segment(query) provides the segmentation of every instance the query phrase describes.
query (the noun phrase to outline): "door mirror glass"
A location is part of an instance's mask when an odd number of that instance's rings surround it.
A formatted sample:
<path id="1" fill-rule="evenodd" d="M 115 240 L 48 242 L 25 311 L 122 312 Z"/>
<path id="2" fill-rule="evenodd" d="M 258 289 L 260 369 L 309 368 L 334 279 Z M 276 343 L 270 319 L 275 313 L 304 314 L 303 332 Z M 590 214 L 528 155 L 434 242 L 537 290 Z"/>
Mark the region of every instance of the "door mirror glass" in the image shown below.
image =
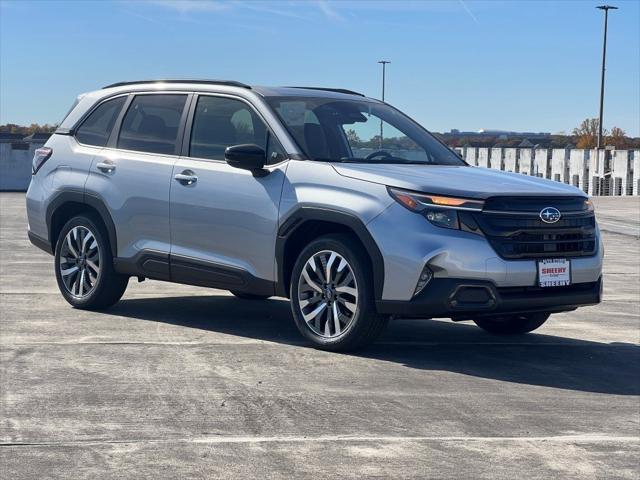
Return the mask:
<path id="1" fill-rule="evenodd" d="M 252 171 L 260 170 L 264 167 L 266 160 L 266 154 L 264 149 L 257 145 L 253 144 L 241 144 L 227 147 L 225 151 L 225 161 L 231 166 Z"/>

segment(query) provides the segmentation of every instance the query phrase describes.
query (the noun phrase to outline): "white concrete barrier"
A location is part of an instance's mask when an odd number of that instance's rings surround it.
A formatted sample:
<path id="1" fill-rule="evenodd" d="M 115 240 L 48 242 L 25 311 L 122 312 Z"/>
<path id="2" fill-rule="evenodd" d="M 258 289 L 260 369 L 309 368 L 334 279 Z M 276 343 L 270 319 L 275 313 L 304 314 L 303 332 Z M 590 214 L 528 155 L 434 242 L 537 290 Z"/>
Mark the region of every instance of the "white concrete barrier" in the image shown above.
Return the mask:
<path id="1" fill-rule="evenodd" d="M 491 148 L 490 153 L 489 160 L 489 164 L 490 168 L 498 170 L 504 170 L 504 148 L 497 147 L 495 148 Z"/>
<path id="2" fill-rule="evenodd" d="M 32 160 L 34 152 L 40 145 L 15 142 L 13 143 L 0 143 L 0 191 L 25 191 L 28 187 L 31 177 Z"/>
<path id="3" fill-rule="evenodd" d="M 569 183 L 574 186 L 581 189 L 587 194 L 589 190 L 589 168 L 590 150 L 580 149 L 572 149 L 569 154 Z"/>
<path id="4" fill-rule="evenodd" d="M 521 149 L 515 148 L 504 148 L 503 155 L 504 170 L 509 172 L 518 173 L 519 171 L 519 165 L 518 161 L 520 156 Z"/>
<path id="5" fill-rule="evenodd" d="M 569 150 L 565 149 L 552 149 L 551 168 L 551 179 L 558 182 L 569 183 Z"/>
<path id="6" fill-rule="evenodd" d="M 617 150 L 612 153 L 612 160 L 611 164 L 614 187 L 613 195 L 619 196 L 624 195 L 631 195 L 633 190 L 632 165 L 632 152 L 627 150 Z"/>
<path id="7" fill-rule="evenodd" d="M 490 150 L 487 148 L 478 148 L 478 166 L 481 167 L 489 168 L 490 166 Z"/>
<path id="8" fill-rule="evenodd" d="M 467 147 L 465 151 L 465 161 L 470 165 L 477 166 L 478 164 L 478 148 L 474 147 Z"/>
<path id="9" fill-rule="evenodd" d="M 550 149 L 541 148 L 535 149 L 534 164 L 534 175 L 541 178 L 550 178 Z"/>
<path id="10" fill-rule="evenodd" d="M 600 196 L 610 195 L 610 190 L 609 179 L 607 176 L 609 172 L 607 157 L 609 153 L 605 150 L 599 150 L 593 149 L 590 153 L 590 162 L 589 173 L 590 177 L 589 190 L 589 195 Z"/>
<path id="11" fill-rule="evenodd" d="M 532 148 L 524 148 L 519 150 L 519 173 L 527 175 L 533 175 L 534 160 L 535 150 Z"/>

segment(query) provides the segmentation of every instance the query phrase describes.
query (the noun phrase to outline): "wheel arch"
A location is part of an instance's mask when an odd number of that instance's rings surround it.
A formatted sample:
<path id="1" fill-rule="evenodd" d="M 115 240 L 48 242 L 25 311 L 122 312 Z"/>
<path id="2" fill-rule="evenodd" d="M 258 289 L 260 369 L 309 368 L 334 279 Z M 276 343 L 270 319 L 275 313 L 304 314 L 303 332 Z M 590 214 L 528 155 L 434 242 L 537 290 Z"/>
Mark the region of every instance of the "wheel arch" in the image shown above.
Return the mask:
<path id="1" fill-rule="evenodd" d="M 81 191 L 66 190 L 57 194 L 48 206 L 46 216 L 47 220 L 48 240 L 52 250 L 55 251 L 55 246 L 59 235 L 65 223 L 71 218 L 82 213 L 91 213 L 99 218 L 102 222 L 106 230 L 108 235 L 111 252 L 114 258 L 117 256 L 117 239 L 115 226 L 112 218 L 106 206 L 100 197 L 88 194 Z"/>
<path id="2" fill-rule="evenodd" d="M 362 221 L 353 214 L 337 210 L 312 207 L 299 207 L 282 222 L 278 230 L 275 255 L 277 274 L 276 295 L 288 297 L 292 270 L 299 254 L 310 241 L 319 236 L 330 233 L 349 233 L 361 244 L 370 261 L 373 275 L 374 294 L 376 299 L 381 299 L 384 281 L 384 264 L 382 255 L 375 241 Z"/>

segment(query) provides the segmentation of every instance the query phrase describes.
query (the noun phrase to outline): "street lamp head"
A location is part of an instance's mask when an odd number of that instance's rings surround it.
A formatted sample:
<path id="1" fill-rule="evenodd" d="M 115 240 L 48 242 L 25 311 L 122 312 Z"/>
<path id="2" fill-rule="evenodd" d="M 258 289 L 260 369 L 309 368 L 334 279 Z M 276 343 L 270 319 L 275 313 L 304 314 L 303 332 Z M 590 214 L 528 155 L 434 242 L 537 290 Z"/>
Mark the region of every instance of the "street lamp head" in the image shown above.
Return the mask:
<path id="1" fill-rule="evenodd" d="M 597 9 L 605 10 L 605 11 L 610 9 L 614 10 L 619 8 L 618 7 L 607 5 L 596 6 Z"/>
<path id="2" fill-rule="evenodd" d="M 385 60 L 381 60 L 376 63 L 383 64 L 388 64 L 392 62 Z"/>

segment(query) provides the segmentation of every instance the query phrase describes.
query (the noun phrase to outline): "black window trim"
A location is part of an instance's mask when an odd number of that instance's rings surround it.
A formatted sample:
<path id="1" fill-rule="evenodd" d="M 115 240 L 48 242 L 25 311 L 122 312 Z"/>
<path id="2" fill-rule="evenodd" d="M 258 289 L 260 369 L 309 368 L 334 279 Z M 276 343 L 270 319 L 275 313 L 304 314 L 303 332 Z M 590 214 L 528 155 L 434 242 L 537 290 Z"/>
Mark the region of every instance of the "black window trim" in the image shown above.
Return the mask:
<path id="1" fill-rule="evenodd" d="M 267 163 L 264 167 L 271 167 L 279 165 L 290 160 L 290 155 L 283 146 L 282 142 L 274 132 L 274 130 L 261 112 L 247 99 L 237 95 L 213 92 L 195 92 L 192 98 L 184 131 L 180 156 L 192 160 L 221 163 L 227 163 L 223 158 L 222 160 L 190 156 L 189 152 L 192 132 L 193 122 L 198 101 L 200 97 L 211 97 L 228 98 L 234 100 L 238 100 L 246 104 L 260 119 L 264 124 L 268 134 L 268 138 L 273 137 L 277 141 L 278 145 L 286 157 L 278 163 Z"/>
<path id="2" fill-rule="evenodd" d="M 125 103 L 115 123 L 108 141 L 104 148 L 115 150 L 122 152 L 129 152 L 137 154 L 145 155 L 169 157 L 179 157 L 185 129 L 186 122 L 186 118 L 190 108 L 192 99 L 194 94 L 190 91 L 178 90 L 157 90 L 152 91 L 141 91 L 129 92 L 125 94 L 129 97 Z M 141 96 L 144 95 L 185 95 L 186 99 L 179 123 L 175 144 L 174 153 L 167 154 L 126 149 L 117 147 L 117 143 L 124 118 L 136 96 Z"/>
<path id="3" fill-rule="evenodd" d="M 128 97 L 128 92 L 115 95 L 104 98 L 97 102 L 89 109 L 82 116 L 69 131 L 68 134 L 71 135 L 78 144 L 90 148 L 95 148 L 99 149 L 106 148 L 109 144 L 112 135 L 115 129 L 119 126 L 118 121 L 124 109 L 128 104 L 128 99 L 126 99 L 119 112 L 113 125 L 107 142 L 102 146 L 81 143 L 77 136 L 78 131 L 89 117 L 102 105 L 107 102 L 120 97 Z"/>

